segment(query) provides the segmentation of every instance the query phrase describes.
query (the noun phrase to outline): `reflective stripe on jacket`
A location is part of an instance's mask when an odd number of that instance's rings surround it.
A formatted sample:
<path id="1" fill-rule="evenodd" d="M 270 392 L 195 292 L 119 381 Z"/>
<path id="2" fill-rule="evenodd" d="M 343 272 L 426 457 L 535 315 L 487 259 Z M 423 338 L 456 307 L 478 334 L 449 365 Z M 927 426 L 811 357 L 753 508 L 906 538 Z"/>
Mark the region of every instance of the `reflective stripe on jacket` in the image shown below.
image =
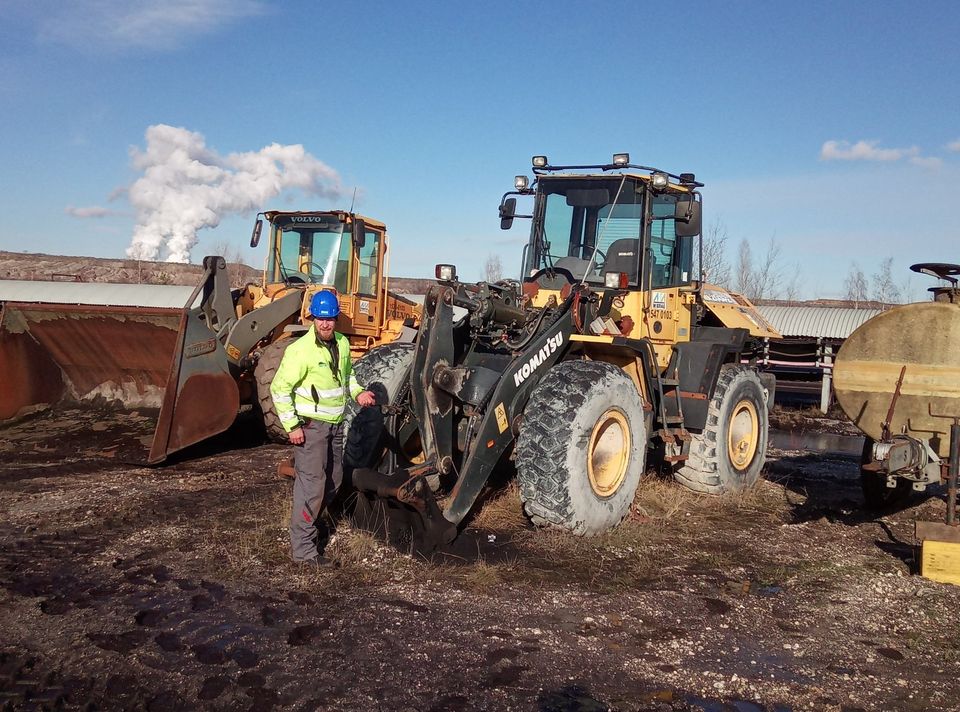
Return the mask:
<path id="1" fill-rule="evenodd" d="M 355 398 L 362 390 L 353 373 L 349 342 L 341 333 L 334 333 L 340 362 L 334 371 L 330 349 L 317 343 L 316 330 L 312 325 L 308 332 L 287 347 L 271 385 L 271 393 L 281 425 L 288 433 L 298 427 L 301 421 L 309 418 L 337 424 L 342 421 L 347 397 Z"/>

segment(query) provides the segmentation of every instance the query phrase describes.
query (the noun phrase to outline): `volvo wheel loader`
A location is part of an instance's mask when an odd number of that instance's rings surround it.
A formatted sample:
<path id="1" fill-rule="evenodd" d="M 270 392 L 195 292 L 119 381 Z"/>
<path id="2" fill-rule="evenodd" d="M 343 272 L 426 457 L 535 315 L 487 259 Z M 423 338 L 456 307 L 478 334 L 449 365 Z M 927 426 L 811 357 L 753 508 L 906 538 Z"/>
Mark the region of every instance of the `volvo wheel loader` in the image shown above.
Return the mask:
<path id="1" fill-rule="evenodd" d="M 85 304 L 53 303 L 42 283 L 36 283 L 36 298 L 4 302 L 0 316 L 0 360 L 5 374 L 0 383 L 0 422 L 21 422 L 24 417 L 50 418 L 64 412 L 71 433 L 78 422 L 91 426 L 93 436 L 77 435 L 79 444 L 96 441 L 98 452 L 128 461 L 159 463 L 172 453 L 226 430 L 242 410 L 261 410 L 268 432 L 282 433 L 269 394 L 269 383 L 287 345 L 307 328 L 303 321 L 312 293 L 324 289 L 337 292 L 342 306 L 337 329 L 349 337 L 354 354 L 413 333 L 420 306 L 388 292 L 386 272 L 387 233 L 384 223 L 346 211 L 272 212 L 263 213 L 270 227 L 269 252 L 261 284 L 232 289 L 223 257 L 205 257 L 203 278 L 182 307 L 143 306 L 135 298 L 126 304 L 106 303 L 94 293 L 112 285 L 83 285 L 93 292 Z M 258 216 L 250 246 L 257 246 L 264 223 Z"/>
<path id="2" fill-rule="evenodd" d="M 459 282 L 453 265 L 436 266 L 438 283 L 426 293 L 421 327 L 415 344 L 392 344 L 372 350 L 356 364 L 357 376 L 384 403 L 382 424 L 373 408 L 350 414 L 345 447 L 362 519 L 406 520 L 426 549 L 452 539 L 486 487 L 495 467 L 515 468 L 524 509 L 535 524 L 556 526 L 578 534 L 596 534 L 616 525 L 626 516 L 651 453 L 659 452 L 680 482 L 697 492 L 720 493 L 747 487 L 757 480 L 764 463 L 774 381 L 747 363 L 757 338 L 780 336 L 745 298 L 699 280 L 695 270 L 701 227 L 701 185 L 692 174 L 677 175 L 634 164 L 622 153 L 609 165 L 552 167 L 544 157 L 533 157 L 534 184 L 522 176 L 500 202 L 501 227 L 506 229 L 518 218 L 531 218 L 531 235 L 524 251 L 522 280 L 472 284 Z M 532 213 L 517 215 L 517 198 L 532 199 Z"/>

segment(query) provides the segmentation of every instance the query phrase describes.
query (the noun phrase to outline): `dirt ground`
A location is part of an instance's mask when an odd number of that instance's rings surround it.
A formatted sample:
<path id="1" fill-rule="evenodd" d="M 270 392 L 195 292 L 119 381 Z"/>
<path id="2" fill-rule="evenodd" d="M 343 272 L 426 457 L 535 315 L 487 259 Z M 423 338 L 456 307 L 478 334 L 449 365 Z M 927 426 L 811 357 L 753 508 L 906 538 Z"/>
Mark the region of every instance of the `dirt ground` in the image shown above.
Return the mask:
<path id="1" fill-rule="evenodd" d="M 876 517 L 862 514 L 855 455 L 771 449 L 765 480 L 744 495 L 719 498 L 694 495 L 651 473 L 643 482 L 631 516 L 616 530 L 593 540 L 528 527 L 514 487 L 494 492 L 451 549 L 428 559 L 385 544 L 341 521 L 327 551 L 338 567 L 310 572 L 288 563 L 286 531 L 290 485 L 273 474 L 286 448 L 262 443 L 243 426 L 156 469 L 122 465 L 102 443 L 66 438 L 40 416 L 0 435 L 0 704 L 5 709 L 420 710 L 738 710 L 957 710 L 960 706 L 959 589 L 914 575 L 913 520 L 943 518 L 943 492 L 915 494 L 905 508 Z M 785 416 L 779 424 L 842 433 L 845 428 L 827 421 L 804 425 Z"/>

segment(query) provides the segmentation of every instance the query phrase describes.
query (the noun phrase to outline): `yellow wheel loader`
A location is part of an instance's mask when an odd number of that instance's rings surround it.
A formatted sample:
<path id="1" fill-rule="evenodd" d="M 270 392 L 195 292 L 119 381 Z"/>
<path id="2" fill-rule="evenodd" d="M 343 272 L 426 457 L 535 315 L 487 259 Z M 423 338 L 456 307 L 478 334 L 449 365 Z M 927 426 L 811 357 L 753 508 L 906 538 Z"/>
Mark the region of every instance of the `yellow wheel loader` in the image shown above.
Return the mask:
<path id="1" fill-rule="evenodd" d="M 181 288 L 134 284 L 122 301 L 106 295 L 116 292 L 116 285 L 71 285 L 70 296 L 58 298 L 51 284 L 35 283 L 34 294 L 4 300 L 0 317 L 0 362 L 5 373 L 0 388 L 0 425 L 17 423 L 22 431 L 24 418 L 48 419 L 66 412 L 64 431 L 77 435 L 74 444 L 96 442 L 96 452 L 128 461 L 159 463 L 168 455 L 228 429 L 241 411 L 259 409 L 271 434 L 281 433 L 269 394 L 269 383 L 285 347 L 309 327 L 303 322 L 312 293 L 325 289 L 337 292 L 342 306 L 337 329 L 348 336 L 355 356 L 377 345 L 414 335 L 420 306 L 387 291 L 387 227 L 381 222 L 346 211 L 272 212 L 263 213 L 270 228 L 269 251 L 262 282 L 231 290 L 225 259 L 215 256 L 203 258 L 204 276 L 186 300 L 164 305 L 164 299 L 182 299 Z M 250 245 L 257 246 L 264 222 L 258 218 Z"/>
<path id="2" fill-rule="evenodd" d="M 764 463 L 775 381 L 748 364 L 759 338 L 780 336 L 745 298 L 698 280 L 694 265 L 701 229 L 701 185 L 692 174 L 676 175 L 634 164 L 622 153 L 609 165 L 552 167 L 543 156 L 533 158 L 534 184 L 521 175 L 500 204 L 501 228 L 522 217 L 533 221 L 520 280 L 473 284 L 459 283 L 453 265 L 437 266 L 438 283 L 426 294 L 421 327 L 415 345 L 390 345 L 369 351 L 356 365 L 358 377 L 384 404 L 382 422 L 370 408 L 348 417 L 346 454 L 362 523 L 403 522 L 427 549 L 452 538 L 479 498 L 495 467 L 514 466 L 525 511 L 535 524 L 556 526 L 578 534 L 595 534 L 618 524 L 628 512 L 650 453 L 659 452 L 682 484 L 699 492 L 718 493 L 744 488 L 757 480 Z M 517 197 L 533 197 L 532 213 L 517 215 Z"/>

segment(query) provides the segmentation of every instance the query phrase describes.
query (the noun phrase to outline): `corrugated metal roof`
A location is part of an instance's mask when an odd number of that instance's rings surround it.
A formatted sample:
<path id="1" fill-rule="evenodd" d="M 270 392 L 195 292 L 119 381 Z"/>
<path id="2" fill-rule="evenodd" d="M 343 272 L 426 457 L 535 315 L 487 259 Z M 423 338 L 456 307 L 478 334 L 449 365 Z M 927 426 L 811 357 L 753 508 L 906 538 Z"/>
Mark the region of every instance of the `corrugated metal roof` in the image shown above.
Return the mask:
<path id="1" fill-rule="evenodd" d="M 140 284 L 64 282 L 17 280 L 0 280 L 0 301 L 41 302 L 46 303 L 183 308 L 194 288 L 188 286 Z"/>
<path id="2" fill-rule="evenodd" d="M 859 326 L 882 311 L 878 309 L 861 309 L 803 306 L 758 306 L 758 310 L 784 337 L 799 337 L 845 339 Z"/>

